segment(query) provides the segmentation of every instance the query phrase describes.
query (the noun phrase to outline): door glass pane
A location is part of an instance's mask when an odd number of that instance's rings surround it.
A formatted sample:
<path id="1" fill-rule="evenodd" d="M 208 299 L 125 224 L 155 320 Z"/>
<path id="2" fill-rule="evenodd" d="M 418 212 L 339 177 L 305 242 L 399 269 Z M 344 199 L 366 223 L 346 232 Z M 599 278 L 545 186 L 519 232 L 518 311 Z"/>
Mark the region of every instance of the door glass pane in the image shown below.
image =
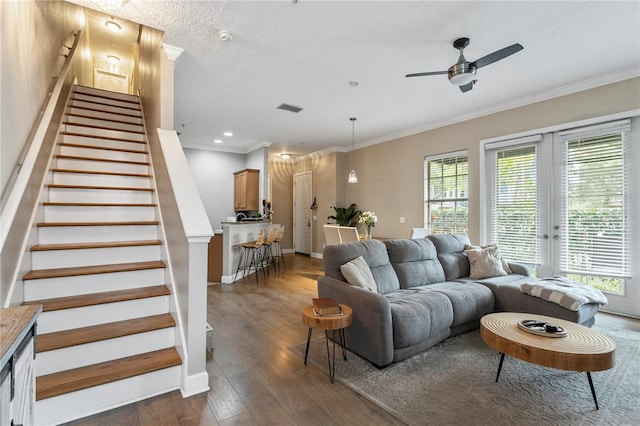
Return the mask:
<path id="1" fill-rule="evenodd" d="M 566 158 L 562 185 L 563 193 L 563 204 L 562 225 L 563 233 L 561 257 L 561 272 L 566 273 L 572 279 L 608 291 L 616 293 L 622 292 L 624 280 L 629 274 L 626 257 L 625 227 L 624 154 L 622 134 L 616 133 L 600 136 L 570 140 L 566 142 L 565 154 Z"/>
<path id="2" fill-rule="evenodd" d="M 508 259 L 533 264 L 539 264 L 539 249 L 537 203 L 538 196 L 537 183 L 537 166 L 536 145 L 501 150 L 496 153 L 496 169 L 494 193 L 494 206 L 495 228 L 493 233 L 503 255 Z"/>

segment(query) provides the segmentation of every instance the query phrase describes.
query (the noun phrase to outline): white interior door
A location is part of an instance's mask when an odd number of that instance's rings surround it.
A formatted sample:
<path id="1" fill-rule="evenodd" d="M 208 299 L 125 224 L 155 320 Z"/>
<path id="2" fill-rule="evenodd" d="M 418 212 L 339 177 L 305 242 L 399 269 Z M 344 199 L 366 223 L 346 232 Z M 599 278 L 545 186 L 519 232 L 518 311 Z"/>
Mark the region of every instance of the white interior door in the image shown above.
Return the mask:
<path id="1" fill-rule="evenodd" d="M 293 209 L 294 213 L 293 224 L 294 246 L 294 252 L 311 255 L 311 211 L 310 207 L 312 203 L 312 173 L 310 172 L 299 173 L 294 175 L 293 190 Z"/>

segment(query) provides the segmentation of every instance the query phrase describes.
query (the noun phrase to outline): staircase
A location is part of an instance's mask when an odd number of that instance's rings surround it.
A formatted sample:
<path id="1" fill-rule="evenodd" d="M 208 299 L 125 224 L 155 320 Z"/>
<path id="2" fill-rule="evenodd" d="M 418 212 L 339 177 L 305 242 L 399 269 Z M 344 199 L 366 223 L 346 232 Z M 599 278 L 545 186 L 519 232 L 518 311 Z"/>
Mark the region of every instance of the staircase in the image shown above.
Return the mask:
<path id="1" fill-rule="evenodd" d="M 31 249 L 31 270 L 23 276 L 25 303 L 43 304 L 43 312 L 38 321 L 35 424 L 56 424 L 92 414 L 179 388 L 181 359 L 176 349 L 176 324 L 170 312 L 170 290 L 165 284 L 165 265 L 162 260 L 158 216 L 144 129 L 138 97 L 80 86 L 76 86 L 64 117 L 48 183 L 43 187 L 41 221 L 36 224 L 36 243 Z"/>

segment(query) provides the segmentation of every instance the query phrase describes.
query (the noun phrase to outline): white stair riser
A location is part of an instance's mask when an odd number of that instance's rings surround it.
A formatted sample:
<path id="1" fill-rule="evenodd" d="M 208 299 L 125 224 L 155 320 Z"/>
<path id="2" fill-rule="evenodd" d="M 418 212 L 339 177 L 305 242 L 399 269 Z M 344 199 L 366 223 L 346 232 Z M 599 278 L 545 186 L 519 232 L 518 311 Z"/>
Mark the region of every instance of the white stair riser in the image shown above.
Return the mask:
<path id="1" fill-rule="evenodd" d="M 105 159 L 123 161 L 144 162 L 148 162 L 147 154 L 143 152 L 137 153 L 132 152 L 108 150 L 97 148 L 88 148 L 65 145 L 61 145 L 60 155 L 73 156 L 77 156 L 98 159 Z"/>
<path id="2" fill-rule="evenodd" d="M 38 227 L 38 243 L 43 244 L 75 243 L 86 242 L 105 242 L 139 240 L 149 240 L 158 239 L 158 225 L 115 225 L 111 226 L 73 226 L 51 227 Z"/>
<path id="3" fill-rule="evenodd" d="M 129 176 L 103 174 L 81 173 L 59 172 L 53 172 L 53 184 L 72 185 L 112 186 L 122 187 L 151 188 L 151 180 L 149 177 Z"/>
<path id="4" fill-rule="evenodd" d="M 66 277 L 47 278 L 24 281 L 24 295 L 25 301 L 63 297 L 136 288 L 159 285 L 166 282 L 164 268 L 144 270 Z"/>
<path id="5" fill-rule="evenodd" d="M 120 114 L 114 114 L 106 112 L 99 111 L 95 109 L 91 109 L 72 107 L 67 110 L 68 114 L 72 114 L 82 116 L 102 119 L 116 121 L 125 122 L 133 124 L 142 124 L 142 119 L 139 117 L 134 117 L 126 115 Z"/>
<path id="6" fill-rule="evenodd" d="M 108 120 L 100 118 L 94 118 L 84 117 L 72 115 L 68 115 L 65 121 L 69 124 L 74 124 L 107 128 L 109 129 L 127 131 L 136 132 L 140 132 L 144 130 L 141 124 L 124 123 L 117 121 Z"/>
<path id="7" fill-rule="evenodd" d="M 98 363 L 114 360 L 120 358 L 172 347 L 175 345 L 175 334 L 174 327 L 115 338 L 41 353 L 37 353 L 36 376 L 40 376 Z"/>
<path id="8" fill-rule="evenodd" d="M 142 134 L 123 131 L 100 129 L 89 127 L 80 126 L 72 125 L 61 125 L 61 131 L 66 132 L 79 134 L 90 135 L 101 137 L 140 141 L 144 141 L 144 135 Z"/>
<path id="9" fill-rule="evenodd" d="M 99 147 L 121 149 L 126 150 L 145 151 L 147 145 L 143 142 L 132 142 L 115 140 L 85 136 L 69 135 L 62 134 L 61 139 L 62 142 L 74 144 L 95 146 Z"/>
<path id="10" fill-rule="evenodd" d="M 142 116 L 141 111 L 128 108 L 124 108 L 113 106 L 98 105 L 92 102 L 84 100 L 79 100 L 71 100 L 70 106 L 75 106 L 83 108 L 87 108 L 111 113 L 116 114 L 132 116 L 140 117 Z"/>
<path id="11" fill-rule="evenodd" d="M 88 203 L 141 203 L 150 204 L 153 200 L 153 192 L 151 191 L 98 189 L 84 188 L 49 188 L 49 201 L 54 202 L 73 202 L 77 203 L 81 202 Z"/>
<path id="12" fill-rule="evenodd" d="M 137 103 L 139 98 L 135 95 L 117 92 L 105 91 L 103 90 L 85 86 L 74 86 L 74 94 L 80 94 L 97 97 L 104 98 L 110 98 L 115 100 L 119 100 L 132 102 Z"/>
<path id="13" fill-rule="evenodd" d="M 38 333 L 43 334 L 108 323 L 168 313 L 170 304 L 170 295 L 102 304 L 68 309 L 43 312 L 38 319 Z"/>
<path id="14" fill-rule="evenodd" d="M 87 389 L 37 401 L 35 406 L 34 423 L 39 426 L 55 425 L 95 414 L 178 389 L 180 384 L 180 378 L 181 366 L 177 366 Z"/>
<path id="15" fill-rule="evenodd" d="M 152 245 L 148 246 L 140 246 L 99 248 L 85 249 L 32 251 L 32 270 L 61 268 L 85 266 L 91 266 L 101 264 L 110 264 L 136 262 L 159 260 L 161 255 L 161 250 L 159 245 Z"/>
<path id="16" fill-rule="evenodd" d="M 111 222 L 116 221 L 120 222 L 129 221 L 152 221 L 157 220 L 155 206 L 65 206 L 51 206 L 49 205 L 44 207 L 44 220 L 47 222 L 66 223 L 75 222 L 94 222 L 99 219 L 102 222 Z"/>
<path id="17" fill-rule="evenodd" d="M 72 96 L 74 100 L 86 101 L 91 102 L 95 104 L 99 104 L 120 107 L 130 109 L 136 109 L 140 107 L 136 103 L 119 100 L 91 96 L 80 93 L 76 93 Z M 101 108 L 101 106 L 97 106 L 97 108 Z"/>
<path id="18" fill-rule="evenodd" d="M 108 172 L 134 173 L 139 174 L 149 174 L 149 165 L 145 164 L 135 164 L 119 162 L 103 161 L 88 161 L 80 159 L 57 158 L 56 161 L 56 168 L 78 170 Z"/>

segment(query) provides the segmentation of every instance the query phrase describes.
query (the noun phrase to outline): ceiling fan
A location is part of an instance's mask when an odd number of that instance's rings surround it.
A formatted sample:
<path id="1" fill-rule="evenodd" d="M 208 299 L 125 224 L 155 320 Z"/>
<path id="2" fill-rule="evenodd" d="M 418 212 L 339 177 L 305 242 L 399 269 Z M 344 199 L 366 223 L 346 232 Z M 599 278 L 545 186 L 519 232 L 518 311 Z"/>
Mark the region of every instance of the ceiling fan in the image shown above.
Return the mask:
<path id="1" fill-rule="evenodd" d="M 425 72 L 421 73 L 408 74 L 404 77 L 414 77 L 447 74 L 450 82 L 459 87 L 462 92 L 466 92 L 472 89 L 476 81 L 476 70 L 512 55 L 523 49 L 523 46 L 517 43 L 489 54 L 473 62 L 468 62 L 463 55 L 463 51 L 469 44 L 469 38 L 459 38 L 453 42 L 453 47 L 460 51 L 458 61 L 446 71 Z"/>

